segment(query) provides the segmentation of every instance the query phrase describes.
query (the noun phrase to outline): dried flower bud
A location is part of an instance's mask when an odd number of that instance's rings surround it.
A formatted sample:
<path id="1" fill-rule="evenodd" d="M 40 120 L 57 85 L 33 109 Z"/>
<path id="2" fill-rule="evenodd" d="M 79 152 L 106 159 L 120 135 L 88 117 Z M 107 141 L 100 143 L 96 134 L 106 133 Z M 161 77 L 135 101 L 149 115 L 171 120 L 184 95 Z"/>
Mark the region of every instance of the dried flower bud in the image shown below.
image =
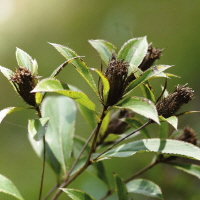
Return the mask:
<path id="1" fill-rule="evenodd" d="M 127 118 L 129 118 L 134 116 L 134 113 L 129 110 L 125 109 L 121 109 L 117 117 L 110 121 L 110 122 L 106 131 L 105 135 L 108 135 L 110 133 L 116 134 L 120 134 L 124 133 L 124 132 L 128 127 L 129 129 L 129 125 L 125 122 L 120 119 Z"/>
<path id="2" fill-rule="evenodd" d="M 157 102 L 156 107 L 159 115 L 161 115 L 166 118 L 167 118 L 175 114 L 180 108 L 183 104 L 187 104 L 189 101 L 193 99 L 194 95 L 194 91 L 190 88 L 186 86 L 188 84 L 181 86 L 178 85 L 173 93 L 170 94 L 165 98 Z"/>
<path id="3" fill-rule="evenodd" d="M 19 94 L 23 99 L 26 103 L 32 106 L 36 106 L 35 97 L 35 93 L 30 93 L 30 91 L 32 91 L 36 85 L 38 81 L 37 77 L 33 76 L 29 70 L 25 68 L 19 66 L 19 67 L 14 74 L 14 75 L 11 76 L 10 79 L 13 83 L 15 85 L 16 89 Z"/>
<path id="4" fill-rule="evenodd" d="M 115 55 L 113 54 L 112 53 L 112 57 L 109 63 L 108 64 L 107 70 L 104 73 L 108 80 L 110 84 L 110 90 L 108 95 L 107 102 L 103 102 L 103 87 L 101 82 L 100 81 L 99 88 L 99 93 L 102 101 L 105 106 L 111 106 L 117 103 L 122 97 L 124 93 L 124 91 L 128 83 L 126 82 L 128 71 L 127 66 L 128 68 L 129 64 L 123 60 L 117 60 Z"/>
<path id="5" fill-rule="evenodd" d="M 148 51 L 142 62 L 138 67 L 139 68 L 143 71 L 144 71 L 150 68 L 153 64 L 155 60 L 159 59 L 163 50 L 153 47 L 151 43 L 148 48 Z"/>
<path id="6" fill-rule="evenodd" d="M 181 136 L 177 138 L 177 140 L 181 140 L 192 144 L 197 145 L 197 138 L 195 133 L 193 129 L 189 127 L 185 127 L 183 130 L 183 132 Z"/>

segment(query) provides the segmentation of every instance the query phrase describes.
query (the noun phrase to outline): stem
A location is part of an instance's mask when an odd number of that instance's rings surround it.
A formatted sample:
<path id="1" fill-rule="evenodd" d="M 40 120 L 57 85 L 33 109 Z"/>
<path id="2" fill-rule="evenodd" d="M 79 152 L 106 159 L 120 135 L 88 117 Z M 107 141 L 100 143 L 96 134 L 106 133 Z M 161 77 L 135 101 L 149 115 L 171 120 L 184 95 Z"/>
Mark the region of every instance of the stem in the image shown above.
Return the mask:
<path id="1" fill-rule="evenodd" d="M 55 186 L 53 186 L 53 187 L 47 194 L 44 198 L 43 200 L 47 200 L 54 191 L 54 190 L 58 188 L 59 184 L 55 184 Z"/>
<path id="2" fill-rule="evenodd" d="M 80 153 L 70 170 L 67 176 L 63 182 L 59 187 L 59 188 L 63 188 L 70 184 L 73 181 L 91 164 L 90 159 L 93 152 L 95 151 L 97 138 L 98 138 L 98 134 L 103 120 L 106 114 L 105 113 L 108 107 L 106 106 L 104 106 L 101 115 L 100 120 L 92 133 L 88 139 L 86 143 Z M 83 152 L 87 146 L 87 145 L 93 136 L 95 136 L 94 137 L 90 151 L 87 159 L 83 167 L 73 176 L 69 179 L 70 175 L 72 172 L 74 168 L 77 163 Z M 52 198 L 52 200 L 55 200 L 59 197 L 62 192 L 62 190 L 58 190 Z"/>
<path id="3" fill-rule="evenodd" d="M 148 125 L 153 121 L 150 120 L 148 121 L 140 127 L 132 132 L 132 133 L 129 134 L 123 138 L 119 140 L 108 148 L 102 152 L 96 157 L 92 160 L 92 162 L 96 161 L 99 157 L 105 153 L 110 150 L 115 146 L 124 140 L 129 137 L 133 134 L 140 130 Z"/>
<path id="4" fill-rule="evenodd" d="M 38 200 L 41 200 L 42 192 L 43 188 L 44 176 L 45 168 L 46 154 L 46 146 L 45 137 L 45 133 L 42 138 L 43 142 L 43 156 L 42 171 L 40 185 L 39 195 Z M 36 107 L 37 113 L 39 118 L 42 118 L 42 115 L 40 110 L 39 107 Z"/>

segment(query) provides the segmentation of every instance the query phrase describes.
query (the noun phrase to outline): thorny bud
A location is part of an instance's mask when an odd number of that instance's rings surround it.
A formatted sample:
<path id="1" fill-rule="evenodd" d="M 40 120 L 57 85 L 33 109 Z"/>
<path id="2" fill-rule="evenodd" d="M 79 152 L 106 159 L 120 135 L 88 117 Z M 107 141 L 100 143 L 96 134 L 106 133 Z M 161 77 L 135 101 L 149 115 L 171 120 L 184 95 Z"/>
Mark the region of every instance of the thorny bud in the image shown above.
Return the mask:
<path id="1" fill-rule="evenodd" d="M 117 60 L 115 55 L 113 52 L 111 60 L 109 61 L 107 69 L 104 74 L 108 80 L 110 84 L 110 90 L 108 95 L 107 102 L 104 102 L 103 99 L 103 89 L 102 82 L 100 82 L 99 87 L 99 93 L 102 101 L 105 106 L 111 106 L 117 103 L 122 97 L 124 93 L 126 87 L 128 83 L 126 81 L 128 73 L 128 69 L 127 67 L 129 66 L 128 62 L 124 62 L 124 60 Z"/>
<path id="2" fill-rule="evenodd" d="M 32 106 L 36 106 L 35 95 L 35 93 L 30 93 L 34 88 L 36 85 L 38 81 L 37 77 L 31 74 L 31 72 L 27 69 L 23 67 L 19 66 L 18 70 L 17 68 L 14 74 L 10 77 L 10 81 L 12 81 L 15 86 L 16 89 L 19 94 L 23 99 L 26 103 Z"/>
<path id="3" fill-rule="evenodd" d="M 169 94 L 166 98 L 159 100 L 156 105 L 157 111 L 158 111 L 158 115 L 162 115 L 163 117 L 167 118 L 175 114 L 180 108 L 183 104 L 187 104 L 190 100 L 192 100 L 194 96 L 194 92 L 191 88 L 187 87 L 187 84 L 186 84 L 182 86 L 180 86 L 178 85 L 173 93 Z"/>
<path id="4" fill-rule="evenodd" d="M 150 44 L 148 48 L 148 49 L 147 53 L 142 62 L 138 67 L 139 68 L 143 71 L 147 70 L 148 69 L 153 65 L 154 61 L 158 59 L 162 56 L 161 54 L 164 49 L 161 50 L 161 49 L 156 48 L 151 45 L 153 44 Z"/>
<path id="5" fill-rule="evenodd" d="M 197 138 L 195 132 L 192 128 L 188 127 L 185 127 L 183 130 L 183 132 L 181 136 L 177 138 L 177 140 L 181 140 L 192 144 L 197 145 Z"/>
<path id="6" fill-rule="evenodd" d="M 110 121 L 110 122 L 107 129 L 105 134 L 108 135 L 110 133 L 116 134 L 120 134 L 124 133 L 125 129 L 126 131 L 128 127 L 129 129 L 129 125 L 125 122 L 121 120 L 124 118 L 130 118 L 134 116 L 134 113 L 133 112 L 126 109 L 121 109 L 117 117 Z"/>

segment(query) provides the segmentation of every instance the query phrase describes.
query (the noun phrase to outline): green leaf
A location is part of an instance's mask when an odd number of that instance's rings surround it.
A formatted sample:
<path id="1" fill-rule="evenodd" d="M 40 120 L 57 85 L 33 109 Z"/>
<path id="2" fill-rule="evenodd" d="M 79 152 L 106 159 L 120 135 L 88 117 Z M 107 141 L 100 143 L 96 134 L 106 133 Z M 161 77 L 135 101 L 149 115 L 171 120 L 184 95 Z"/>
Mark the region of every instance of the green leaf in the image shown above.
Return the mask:
<path id="1" fill-rule="evenodd" d="M 33 138 L 37 141 L 41 140 L 41 139 L 44 135 L 45 134 L 49 119 L 48 117 L 46 118 L 42 118 L 29 120 L 28 123 L 28 129 L 30 136 L 31 134 Z"/>
<path id="2" fill-rule="evenodd" d="M 16 198 L 20 200 L 23 200 L 23 198 L 18 190 L 15 186 L 9 179 L 4 176 L 0 174 L 0 192 L 1 192 L 11 195 Z"/>
<path id="3" fill-rule="evenodd" d="M 165 70 L 171 67 L 172 66 L 166 65 L 158 65 L 156 66 L 155 66 L 147 70 L 139 77 L 133 81 L 129 84 L 125 91 L 126 95 L 128 94 L 134 89 L 142 83 L 153 77 L 155 77 Z"/>
<path id="4" fill-rule="evenodd" d="M 124 144 L 113 149 L 100 156 L 99 160 L 111 157 L 126 157 L 134 155 L 135 153 L 142 152 L 153 152 L 165 154 L 170 154 L 180 156 L 182 156 L 194 159 L 200 160 L 200 148 L 192 144 L 181 141 L 168 139 L 164 140 L 158 139 L 143 139 L 145 140 L 140 140 L 128 143 L 129 144 Z"/>
<path id="5" fill-rule="evenodd" d="M 110 84 L 108 80 L 102 72 L 96 69 L 92 68 L 92 70 L 94 70 L 100 77 L 102 81 L 103 87 L 103 96 L 104 102 L 107 102 L 107 100 L 109 93 L 110 88 Z"/>
<path id="6" fill-rule="evenodd" d="M 59 177 L 61 170 L 61 166 L 57 159 L 56 158 L 52 151 L 49 147 L 48 143 L 46 142 L 45 141 L 46 151 L 46 161 L 51 167 L 57 176 L 57 178 Z M 38 156 L 39 157 L 42 159 L 43 159 L 43 155 L 44 149 L 43 142 L 42 140 L 38 141 L 37 141 L 32 137 L 34 136 L 30 134 L 30 133 L 29 131 L 28 137 L 31 144 L 35 152 Z"/>
<path id="7" fill-rule="evenodd" d="M 2 66 L 0 66 L 0 70 L 5 77 L 6 77 L 13 87 L 16 92 L 17 92 L 16 88 L 12 81 L 10 81 L 11 76 L 14 75 L 14 72 L 9 69 Z"/>
<path id="8" fill-rule="evenodd" d="M 68 162 L 71 156 L 71 154 L 73 146 L 73 137 L 75 129 L 75 128 L 76 107 L 74 101 L 66 97 L 60 96 L 51 96 L 53 97 L 49 97 L 45 98 L 42 104 L 42 116 L 44 117 L 48 117 L 50 118 L 48 128 L 45 134 L 46 140 L 50 148 L 57 159 L 61 165 L 61 166 L 65 176 L 66 175 L 68 166 Z"/>
<path id="9" fill-rule="evenodd" d="M 89 99 L 87 95 L 81 92 L 77 91 L 72 91 L 70 90 L 69 89 L 67 85 L 63 84 L 59 81 L 55 79 L 51 78 L 47 78 L 49 79 L 44 79 L 37 84 L 37 85 L 32 92 L 55 92 L 64 95 L 73 99 L 79 103 L 85 106 L 89 109 L 93 111 L 95 111 L 96 107 L 94 103 Z M 68 89 L 68 90 L 64 90 L 67 89 Z"/>
<path id="10" fill-rule="evenodd" d="M 192 144 L 185 142 L 177 140 L 165 139 L 167 140 L 155 139 L 143 139 L 145 140 L 140 140 L 128 143 L 129 144 L 124 144 L 107 152 L 101 156 L 100 156 L 99 160 L 111 157 L 128 157 L 134 155 L 135 153 L 142 152 L 153 152 L 173 155 L 182 156 L 198 160 L 200 160 L 200 148 Z"/>
<path id="11" fill-rule="evenodd" d="M 173 166 L 174 167 L 187 173 L 195 176 L 200 179 L 200 167 L 199 165 L 191 164 L 174 163 L 173 163 L 168 163 L 168 164 Z"/>
<path id="12" fill-rule="evenodd" d="M 18 48 L 17 47 L 16 54 L 16 58 L 19 66 L 23 67 L 30 71 L 32 73 L 30 74 L 37 75 L 38 73 L 38 66 L 36 60 L 33 60 L 31 56 L 22 50 Z"/>
<path id="13" fill-rule="evenodd" d="M 128 62 L 129 62 L 130 65 L 129 70 L 129 74 L 134 71 L 133 70 L 132 67 L 137 67 L 140 65 L 144 58 L 146 54 L 148 49 L 148 45 L 146 37 L 142 37 L 138 38 L 134 38 L 127 41 L 121 48 L 118 54 L 117 60 L 118 59 L 123 59 Z"/>
<path id="14" fill-rule="evenodd" d="M 160 121 L 165 121 L 169 123 L 171 125 L 177 130 L 178 122 L 178 118 L 176 116 L 172 116 L 167 118 L 162 117 L 164 116 L 159 116 Z"/>
<path id="15" fill-rule="evenodd" d="M 147 80 L 144 84 L 141 84 L 141 88 L 143 92 L 145 98 L 149 99 L 150 100 L 154 103 L 156 102 L 155 96 L 153 92 L 153 90 L 150 86 Z"/>
<path id="16" fill-rule="evenodd" d="M 59 188 L 62 190 L 66 193 L 67 193 L 67 194 L 71 199 L 76 200 L 95 200 L 95 199 L 85 192 L 80 190 L 75 189 L 63 188 Z"/>
<path id="17" fill-rule="evenodd" d="M 162 139 L 166 139 L 168 135 L 168 123 L 165 121 L 161 123 L 159 129 L 159 138 Z"/>
<path id="18" fill-rule="evenodd" d="M 76 59 L 74 59 L 71 63 L 80 74 L 87 82 L 91 87 L 98 96 L 98 92 L 97 87 L 91 74 L 88 67 L 84 61 L 82 59 L 78 58 Z M 49 43 L 52 45 L 68 60 L 78 56 L 73 50 L 67 47 L 57 44 Z"/>
<path id="19" fill-rule="evenodd" d="M 114 174 L 115 182 L 116 187 L 118 196 L 118 200 L 123 200 L 121 199 L 125 200 L 128 200 L 127 193 L 126 185 L 125 184 L 120 177 L 116 174 Z"/>
<path id="20" fill-rule="evenodd" d="M 116 53 L 117 48 L 112 44 L 104 40 L 89 40 L 89 43 L 97 50 L 100 55 L 101 59 L 103 60 L 106 65 L 108 65 L 108 63 L 110 60 L 112 56 L 112 52 L 115 52 Z"/>
<path id="21" fill-rule="evenodd" d="M 0 124 L 4 118 L 9 114 L 15 112 L 27 109 L 28 108 L 20 107 L 10 107 L 6 108 L 0 111 Z"/>
<path id="22" fill-rule="evenodd" d="M 122 120 L 129 124 L 136 129 L 142 126 L 144 123 L 139 120 L 140 119 L 134 118 L 126 118 Z M 144 128 L 140 130 L 141 134 L 142 132 L 146 138 L 151 138 L 151 137 L 147 129 L 145 128 Z"/>
<path id="23" fill-rule="evenodd" d="M 108 111 L 102 122 L 99 133 L 100 133 L 101 136 L 103 136 L 107 129 L 110 121 L 110 112 Z"/>
<path id="24" fill-rule="evenodd" d="M 145 195 L 150 197 L 154 197 L 159 199 L 163 199 L 162 193 L 160 187 L 154 183 L 150 181 L 143 179 L 138 179 L 131 181 L 126 184 L 128 192 L 129 193 L 135 193 Z"/>
<path id="25" fill-rule="evenodd" d="M 141 115 L 149 119 L 151 119 L 155 121 L 155 122 L 159 124 L 159 121 L 156 107 L 155 106 L 150 100 L 140 97 L 132 97 L 128 98 L 125 98 L 127 99 L 123 100 L 117 105 L 114 107 L 124 108 L 132 110 L 132 111 Z"/>

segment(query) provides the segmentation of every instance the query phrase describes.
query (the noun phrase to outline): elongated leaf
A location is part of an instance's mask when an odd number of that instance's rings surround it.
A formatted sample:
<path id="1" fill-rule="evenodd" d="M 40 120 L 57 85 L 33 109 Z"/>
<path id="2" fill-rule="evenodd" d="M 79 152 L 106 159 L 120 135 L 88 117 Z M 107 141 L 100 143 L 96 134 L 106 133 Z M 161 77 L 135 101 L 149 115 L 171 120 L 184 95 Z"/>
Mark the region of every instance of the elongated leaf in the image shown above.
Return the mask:
<path id="1" fill-rule="evenodd" d="M 89 43 L 97 50 L 100 55 L 101 59 L 103 60 L 106 65 L 108 65 L 108 63 L 110 60 L 112 56 L 112 52 L 115 52 L 116 54 L 116 47 L 112 44 L 104 40 L 89 40 Z"/>
<path id="2" fill-rule="evenodd" d="M 159 199 L 163 199 L 162 193 L 160 187 L 154 183 L 150 181 L 143 179 L 138 179 L 131 181 L 126 184 L 128 192 L 129 193 L 136 193 L 144 195 L 151 197 L 154 197 Z"/>
<path id="3" fill-rule="evenodd" d="M 140 97 L 131 97 L 124 100 L 117 105 L 116 106 L 116 107 L 129 109 L 136 113 L 137 113 L 145 117 L 153 120 L 157 123 L 159 124 L 159 121 L 156 107 L 155 106 L 150 100 Z"/>
<path id="4" fill-rule="evenodd" d="M 84 61 L 82 59 L 78 58 L 76 59 L 74 59 L 71 63 L 75 68 L 87 82 L 95 92 L 98 95 L 97 87 L 91 74 L 88 67 Z M 57 44 L 49 43 L 52 45 L 68 60 L 78 56 L 73 50 L 67 47 Z"/>
<path id="5" fill-rule="evenodd" d="M 149 99 L 150 100 L 154 103 L 156 102 L 155 96 L 152 89 L 149 84 L 147 80 L 144 84 L 141 84 L 141 88 L 143 92 L 145 98 Z"/>
<path id="6" fill-rule="evenodd" d="M 81 104 L 85 106 L 89 109 L 93 111 L 95 111 L 95 105 L 84 93 L 77 91 L 73 91 L 69 90 L 68 86 L 67 86 L 59 81 L 52 78 L 47 78 L 49 79 L 45 79 L 39 82 L 32 92 L 55 92 L 64 95 L 73 99 Z M 68 88 L 68 90 L 64 90 L 67 88 Z"/>
<path id="7" fill-rule="evenodd" d="M 143 139 L 145 140 L 140 140 L 128 143 L 129 144 L 124 144 L 107 152 L 101 156 L 100 157 L 99 159 L 107 158 L 112 157 L 127 157 L 139 152 L 153 152 L 166 154 L 170 154 L 180 156 L 182 156 L 194 159 L 200 160 L 200 148 L 192 144 L 181 141 L 168 139 L 164 140 L 156 139 Z"/>
<path id="8" fill-rule="evenodd" d="M 18 190 L 15 186 L 9 179 L 4 176 L 0 174 L 0 192 L 1 192 L 11 195 L 16 198 L 20 200 L 23 200 L 23 198 Z"/>
<path id="9" fill-rule="evenodd" d="M 126 185 L 125 184 L 120 177 L 116 174 L 114 174 L 115 182 L 116 187 L 118 196 L 118 200 L 123 200 L 121 199 L 125 200 L 128 200 L 127 193 Z"/>
<path id="10" fill-rule="evenodd" d="M 177 130 L 178 122 L 178 118 L 176 116 L 172 116 L 168 118 L 164 118 L 163 116 L 159 116 L 160 121 L 166 121 L 167 122 Z"/>
<path id="11" fill-rule="evenodd" d="M 38 73 L 38 66 L 36 60 L 33 60 L 31 56 L 22 50 L 18 48 L 17 47 L 16 54 L 16 58 L 19 66 L 23 67 L 30 71 L 33 75 L 37 75 Z"/>
<path id="12" fill-rule="evenodd" d="M 33 138 L 37 141 L 39 141 L 44 135 L 46 131 L 47 125 L 49 120 L 48 116 L 47 118 L 43 118 L 30 120 L 28 122 L 28 128 L 29 134 L 31 134 Z"/>
<path id="13" fill-rule="evenodd" d="M 103 87 L 103 96 L 104 102 L 107 102 L 107 100 L 110 88 L 110 84 L 108 80 L 102 72 L 98 70 L 93 68 L 92 70 L 94 70 L 100 77 L 102 81 Z"/>
<path id="14" fill-rule="evenodd" d="M 159 138 L 162 139 L 166 139 L 168 135 L 168 123 L 164 121 L 164 122 L 161 123 L 159 129 Z"/>
<path id="15" fill-rule="evenodd" d="M 133 72 L 132 68 L 130 67 L 138 67 L 139 65 L 143 60 L 147 52 L 148 47 L 148 43 L 147 42 L 146 37 L 142 37 L 138 38 L 134 38 L 127 41 L 121 48 L 118 54 L 117 60 L 118 59 L 123 59 L 128 62 L 129 62 L 130 66 L 129 68 L 129 72 Z"/>
<path id="16" fill-rule="evenodd" d="M 110 121 L 110 112 L 107 112 L 107 113 L 102 122 L 101 127 L 99 132 L 101 136 L 103 136 L 107 129 Z"/>
<path id="17" fill-rule="evenodd" d="M 165 70 L 171 67 L 172 66 L 166 65 L 158 65 L 156 66 L 155 66 L 147 70 L 138 78 L 131 82 L 128 86 L 125 91 L 126 95 L 130 93 L 131 91 L 142 83 L 153 77 L 155 77 Z"/>
<path id="18" fill-rule="evenodd" d="M 139 119 L 135 118 L 126 118 L 122 121 L 124 121 L 129 124 L 133 127 L 137 129 L 137 128 L 141 127 L 144 123 L 142 123 Z M 140 130 L 141 134 L 142 132 L 146 138 L 151 138 L 151 137 L 147 129 L 145 128 L 144 128 Z"/>
<path id="19" fill-rule="evenodd" d="M 65 175 L 68 167 L 68 162 L 70 158 L 73 146 L 73 138 L 75 127 L 76 107 L 74 101 L 66 97 L 61 96 L 57 97 L 53 96 L 55 97 L 49 97 L 44 99 L 42 106 L 42 116 L 44 117 L 48 117 L 50 118 L 48 128 L 45 135 L 46 136 L 46 140 L 50 148 L 57 159 L 61 165 L 62 169 Z"/>
<path id="20" fill-rule="evenodd" d="M 9 69 L 2 66 L 0 66 L 0 70 L 2 73 L 8 80 L 11 84 L 15 91 L 17 92 L 17 91 L 12 81 L 10 81 L 11 76 L 14 75 L 14 72 Z"/>
<path id="21" fill-rule="evenodd" d="M 64 188 L 61 188 L 61 190 L 62 190 L 66 193 L 67 193 L 68 196 L 73 200 L 95 200 L 95 199 L 85 192 L 80 190 L 75 189 L 71 189 L 67 188 L 68 189 Z"/>
<path id="22" fill-rule="evenodd" d="M 6 108 L 0 111 L 0 124 L 4 118 L 9 114 L 15 112 L 27 109 L 28 108 L 20 107 L 10 107 Z"/>
<path id="23" fill-rule="evenodd" d="M 200 179 L 200 167 L 199 165 L 191 164 L 175 163 L 167 163 L 178 169 L 183 171 L 187 173 L 195 176 Z"/>

